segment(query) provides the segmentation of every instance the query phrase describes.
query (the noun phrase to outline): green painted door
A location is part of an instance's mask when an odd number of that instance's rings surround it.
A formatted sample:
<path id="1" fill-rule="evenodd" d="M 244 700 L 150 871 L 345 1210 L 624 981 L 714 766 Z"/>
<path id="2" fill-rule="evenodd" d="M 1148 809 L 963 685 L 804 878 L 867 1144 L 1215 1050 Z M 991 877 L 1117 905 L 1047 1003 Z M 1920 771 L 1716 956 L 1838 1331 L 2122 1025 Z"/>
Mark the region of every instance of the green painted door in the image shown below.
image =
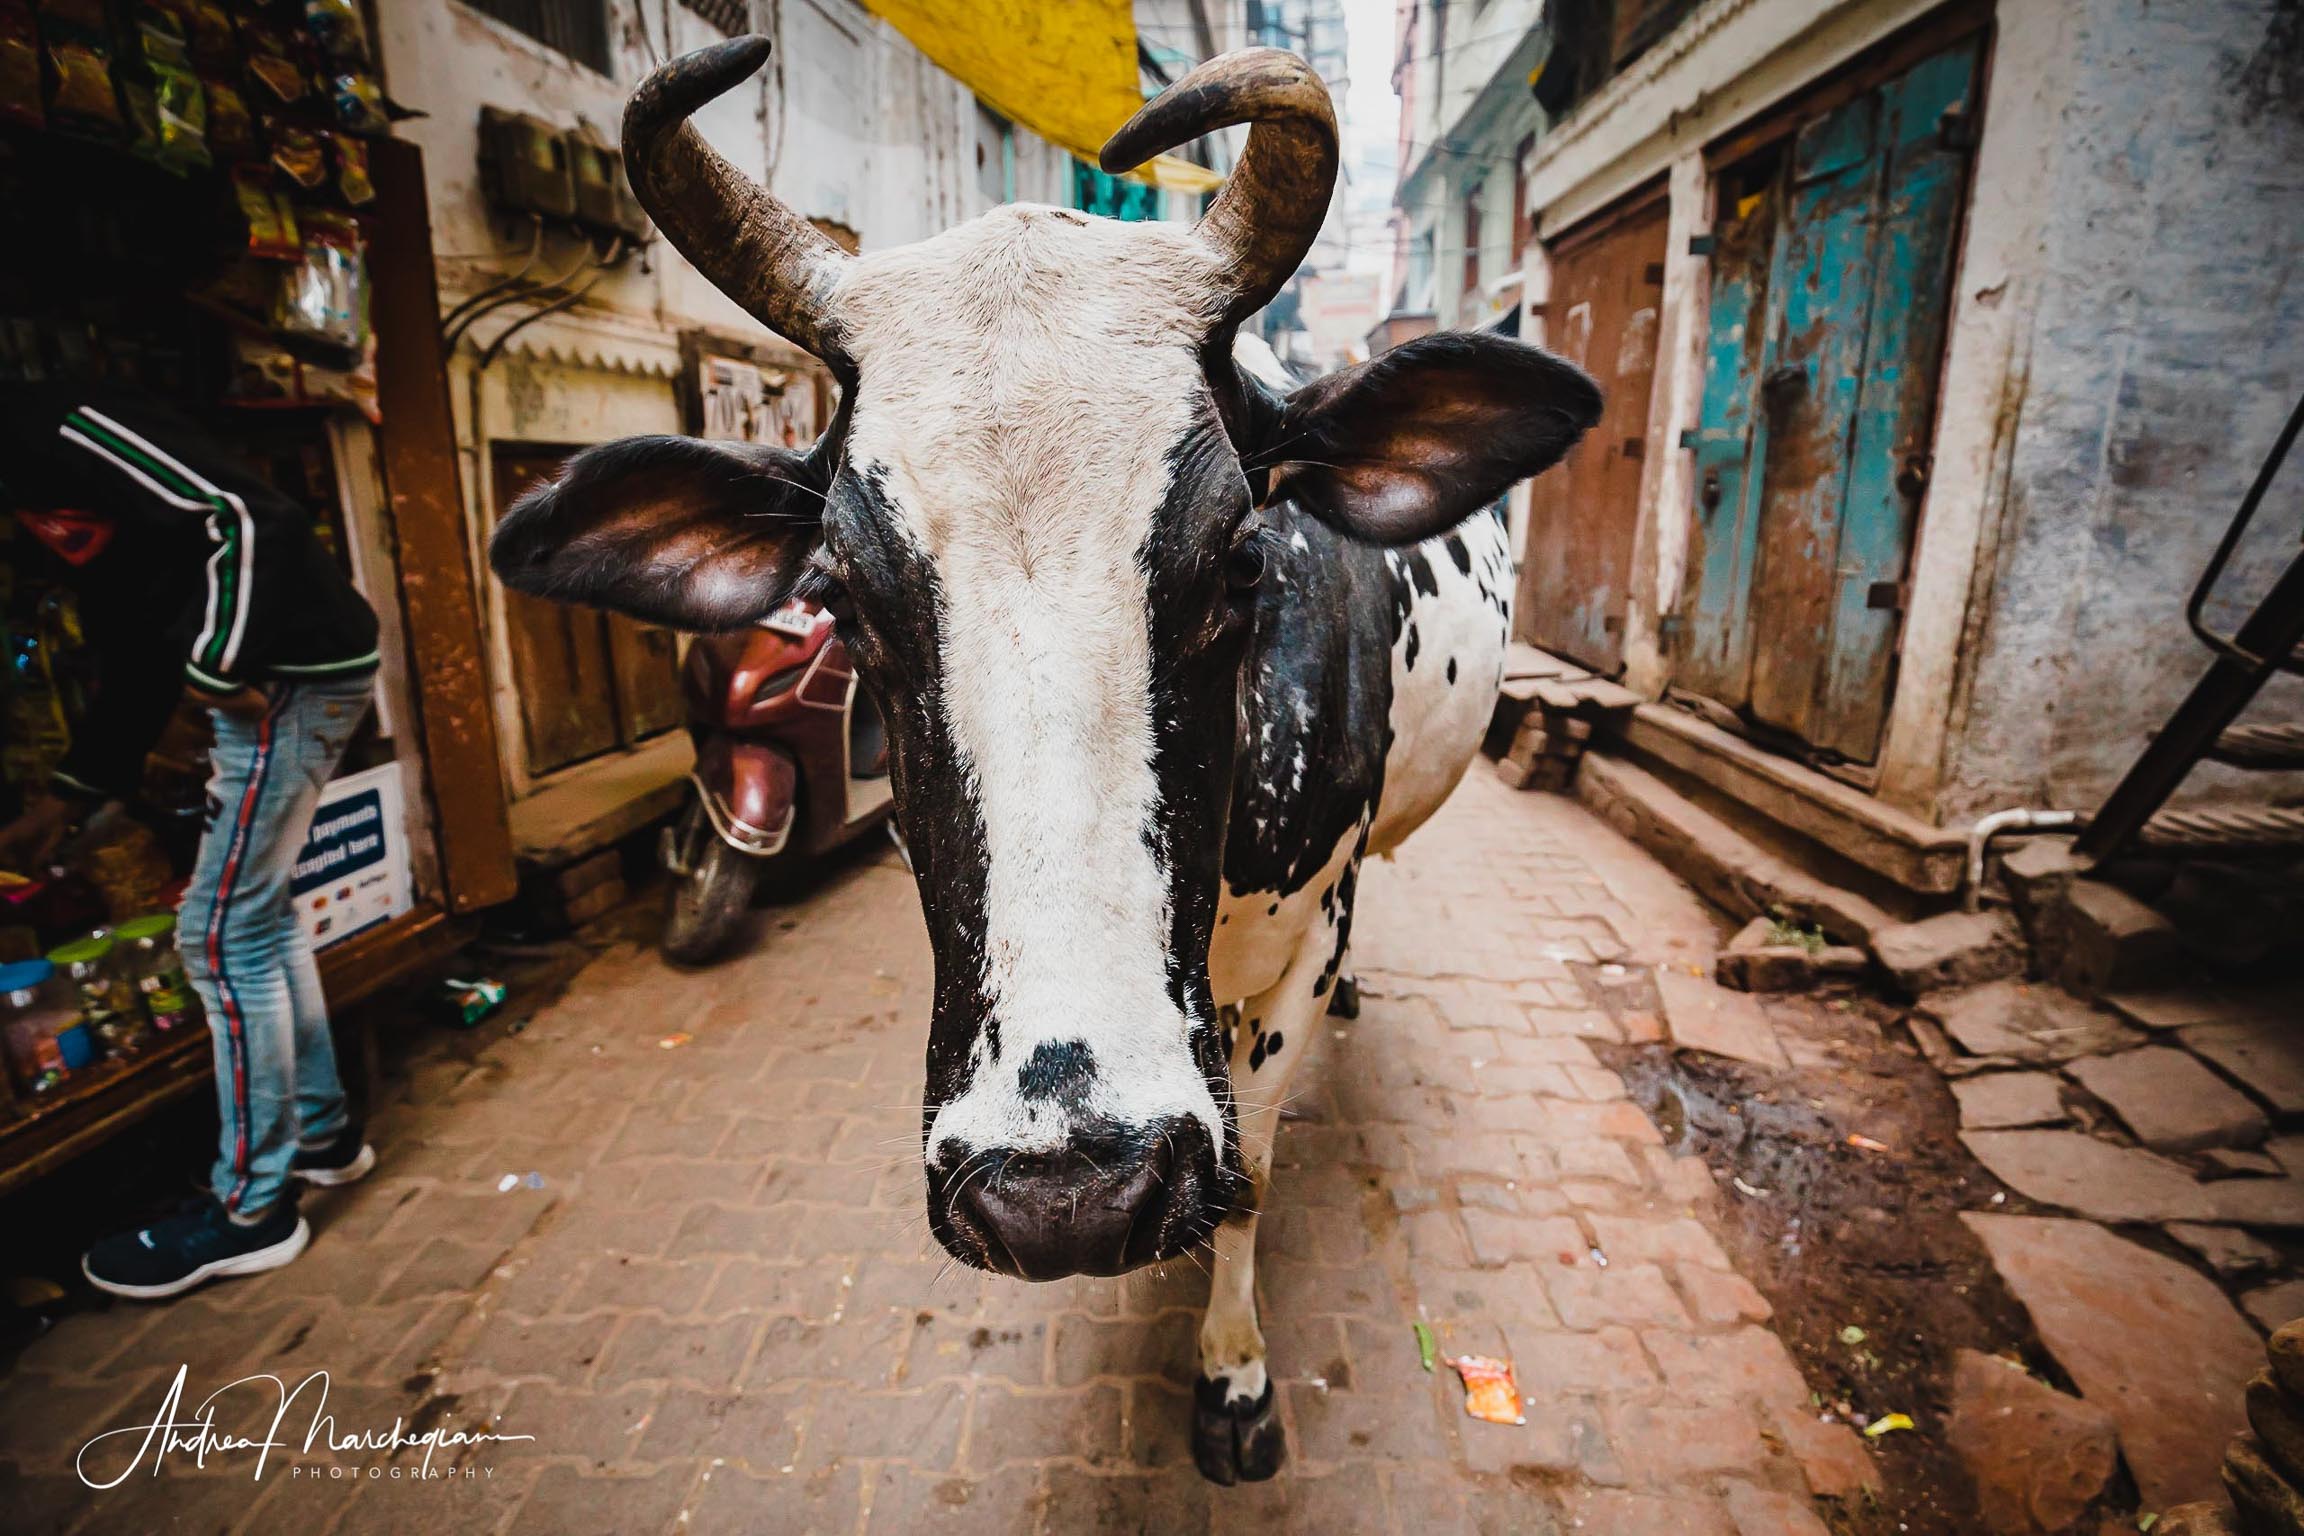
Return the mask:
<path id="1" fill-rule="evenodd" d="M 1704 393 L 1692 444 L 1697 488 L 1687 585 L 1674 654 L 1674 684 L 1716 699 L 1834 759 L 1874 761 L 1890 695 L 1905 576 L 1932 433 L 1981 42 L 1973 37 L 1810 119 L 1772 159 L 1722 172 Z"/>

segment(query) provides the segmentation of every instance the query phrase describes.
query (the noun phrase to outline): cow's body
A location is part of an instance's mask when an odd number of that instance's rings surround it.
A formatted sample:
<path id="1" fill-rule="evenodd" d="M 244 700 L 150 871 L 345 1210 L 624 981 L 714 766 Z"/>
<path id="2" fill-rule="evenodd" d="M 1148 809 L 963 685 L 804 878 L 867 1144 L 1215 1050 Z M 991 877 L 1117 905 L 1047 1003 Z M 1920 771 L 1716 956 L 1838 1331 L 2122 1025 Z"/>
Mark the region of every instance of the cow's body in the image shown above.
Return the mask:
<path id="1" fill-rule="evenodd" d="M 960 1260 L 1024 1279 L 1116 1273 L 1214 1244 L 1193 1449 L 1201 1470 L 1221 1483 L 1272 1475 L 1282 1447 L 1252 1296 L 1254 1235 L 1280 1104 L 1345 962 L 1357 869 L 1426 820 L 1462 775 L 1487 721 L 1504 649 L 1509 565 L 1494 503 L 1512 483 L 1557 461 L 1599 414 L 1598 390 L 1572 365 L 1489 334 L 1434 335 L 1299 389 L 1234 360 L 1236 326 L 1280 289 L 1317 234 L 1337 163 L 1330 96 L 1302 60 L 1263 49 L 1205 63 L 1117 134 L 1103 157 L 1119 170 L 1218 126 L 1255 122 L 1230 181 L 1194 228 L 1117 223 L 1063 208 L 1005 206 L 913 246 L 851 257 L 712 154 L 684 118 L 758 68 L 767 43 L 741 38 L 664 66 L 636 95 L 625 126 L 633 182 L 669 239 L 758 317 L 827 360 L 846 385 L 838 418 L 811 451 L 647 438 L 587 451 L 514 507 L 493 536 L 492 564 L 510 586 L 694 630 L 751 624 L 796 591 L 826 600 L 890 727 L 891 777 L 937 961 L 920 1139 L 931 1233 Z"/>
<path id="2" fill-rule="evenodd" d="M 1388 852 L 1431 815 L 1459 781 L 1490 719 L 1507 643 L 1510 570 L 1503 520 L 1495 512 L 1478 515 L 1445 537 L 1403 550 L 1385 550 L 1344 539 L 1292 505 L 1277 514 L 1286 527 L 1272 568 L 1247 681 L 1217 927 L 1210 953 L 1212 993 L 1233 1002 L 1274 987 L 1306 932 L 1337 928 L 1340 962 L 1355 869 L 1364 856 Z"/>
<path id="3" fill-rule="evenodd" d="M 1482 512 L 1444 537 L 1400 551 L 1347 540 L 1296 508 L 1274 508 L 1278 550 L 1267 575 L 1246 679 L 1221 901 L 1209 959 L 1212 994 L 1229 1007 L 1228 1044 L 1241 1156 L 1256 1193 L 1217 1233 L 1211 1300 L 1200 1337 L 1202 1387 L 1196 1440 L 1205 1460 L 1230 1450 L 1233 1475 L 1262 1476 L 1278 1452 L 1262 1338 L 1252 1298 L 1256 1213 L 1263 1206 L 1279 1107 L 1345 966 L 1359 867 L 1367 855 L 1387 853 L 1433 813 L 1464 774 L 1490 717 L 1507 644 L 1509 567 L 1503 518 Z"/>

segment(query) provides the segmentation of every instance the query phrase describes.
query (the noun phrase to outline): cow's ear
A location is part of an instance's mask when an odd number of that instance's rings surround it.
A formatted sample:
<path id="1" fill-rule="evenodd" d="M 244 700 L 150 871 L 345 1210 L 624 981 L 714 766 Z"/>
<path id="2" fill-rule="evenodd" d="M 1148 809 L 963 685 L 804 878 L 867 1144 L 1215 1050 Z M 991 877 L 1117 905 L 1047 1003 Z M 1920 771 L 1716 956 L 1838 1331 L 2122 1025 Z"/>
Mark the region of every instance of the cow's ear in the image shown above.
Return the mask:
<path id="1" fill-rule="evenodd" d="M 785 601 L 819 538 L 826 486 L 816 457 L 765 445 L 655 436 L 621 440 L 585 450 L 571 459 L 556 478 L 523 494 L 496 527 L 490 546 L 491 566 L 508 587 L 537 596 L 609 609 L 649 622 L 695 632 L 729 631 L 754 623 Z"/>
<path id="2" fill-rule="evenodd" d="M 1339 530 L 1355 537 L 1396 546 L 1435 536 L 1489 503 L 1518 481 L 1554 465 L 1599 417 L 1601 391 L 1579 368 L 1540 349 L 1484 332 L 1452 332 L 1421 338 L 1292 392 L 1268 442 L 1247 457 L 1248 467 L 1270 469 L 1270 501 L 1290 496 Z"/>

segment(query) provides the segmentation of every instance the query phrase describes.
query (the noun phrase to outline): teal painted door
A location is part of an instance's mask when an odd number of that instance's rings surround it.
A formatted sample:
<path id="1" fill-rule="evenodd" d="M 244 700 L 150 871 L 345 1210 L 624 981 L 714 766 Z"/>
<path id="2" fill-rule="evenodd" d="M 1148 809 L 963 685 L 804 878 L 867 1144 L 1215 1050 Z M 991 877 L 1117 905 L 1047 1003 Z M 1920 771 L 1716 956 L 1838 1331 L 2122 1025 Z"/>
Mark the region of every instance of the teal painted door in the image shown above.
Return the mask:
<path id="1" fill-rule="evenodd" d="M 1875 760 L 1892 685 L 1902 586 L 1927 467 L 1966 165 L 1965 148 L 1982 44 L 1973 38 L 1808 121 L 1772 159 L 1722 173 L 1704 392 L 1693 442 L 1697 505 L 1673 679 L 1836 759 Z"/>

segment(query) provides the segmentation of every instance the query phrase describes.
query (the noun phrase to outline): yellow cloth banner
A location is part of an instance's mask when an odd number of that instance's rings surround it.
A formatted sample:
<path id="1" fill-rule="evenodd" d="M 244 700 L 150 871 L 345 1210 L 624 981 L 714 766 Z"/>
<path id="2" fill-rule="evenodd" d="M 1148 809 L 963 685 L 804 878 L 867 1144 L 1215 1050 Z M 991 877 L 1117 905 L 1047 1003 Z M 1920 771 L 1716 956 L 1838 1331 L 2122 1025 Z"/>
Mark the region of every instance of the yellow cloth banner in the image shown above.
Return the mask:
<path id="1" fill-rule="evenodd" d="M 868 9 L 891 24 L 928 57 L 1002 115 L 1094 165 L 1102 143 L 1142 105 L 1132 0 L 863 0 Z M 1163 155 L 1134 175 L 1167 190 L 1202 194 L 1223 183 L 1221 174 L 1174 155 Z"/>

